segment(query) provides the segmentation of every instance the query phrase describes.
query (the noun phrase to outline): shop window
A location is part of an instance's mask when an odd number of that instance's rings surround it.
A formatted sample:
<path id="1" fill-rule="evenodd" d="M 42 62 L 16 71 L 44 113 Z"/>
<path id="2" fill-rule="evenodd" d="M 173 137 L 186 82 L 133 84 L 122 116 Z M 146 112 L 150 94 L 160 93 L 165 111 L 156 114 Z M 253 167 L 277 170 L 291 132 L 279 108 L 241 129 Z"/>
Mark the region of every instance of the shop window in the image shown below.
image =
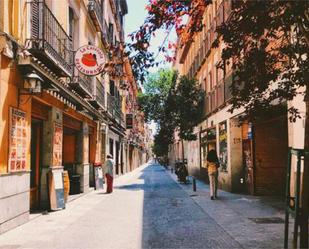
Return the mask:
<path id="1" fill-rule="evenodd" d="M 225 121 L 219 124 L 219 155 L 220 165 L 221 171 L 226 172 L 227 172 L 228 155 L 227 144 L 227 122 Z"/>
<path id="2" fill-rule="evenodd" d="M 200 143 L 202 156 L 201 154 L 202 161 L 201 164 L 202 169 L 207 167 L 207 155 L 209 151 L 213 149 L 216 150 L 216 130 L 215 128 L 211 128 L 206 130 L 201 133 L 201 138 Z"/>

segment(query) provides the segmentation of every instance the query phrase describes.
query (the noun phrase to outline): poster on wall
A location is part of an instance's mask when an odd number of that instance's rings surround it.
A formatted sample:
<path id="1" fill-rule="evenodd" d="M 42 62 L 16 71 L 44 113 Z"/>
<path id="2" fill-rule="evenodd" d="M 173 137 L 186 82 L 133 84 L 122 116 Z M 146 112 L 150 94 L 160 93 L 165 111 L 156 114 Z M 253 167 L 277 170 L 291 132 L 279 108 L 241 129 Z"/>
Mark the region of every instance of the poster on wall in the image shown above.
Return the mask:
<path id="1" fill-rule="evenodd" d="M 53 166 L 61 166 L 62 164 L 62 148 L 63 130 L 62 125 L 56 122 L 54 124 L 54 131 L 53 148 Z"/>
<path id="2" fill-rule="evenodd" d="M 225 121 L 219 124 L 219 156 L 221 171 L 227 171 L 228 154 L 227 147 L 227 122 Z"/>
<path id="3" fill-rule="evenodd" d="M 12 107 L 10 109 L 10 124 L 9 133 L 10 131 L 9 138 L 9 163 L 8 163 L 10 171 L 21 171 L 26 170 L 26 162 L 27 140 L 27 130 L 26 113 L 22 111 Z"/>
<path id="4" fill-rule="evenodd" d="M 201 166 L 203 168 L 207 168 L 207 159 L 206 161 L 207 157 L 207 132 L 203 131 L 205 132 L 201 132 L 200 139 L 201 155 L 201 161 L 202 159 Z"/>

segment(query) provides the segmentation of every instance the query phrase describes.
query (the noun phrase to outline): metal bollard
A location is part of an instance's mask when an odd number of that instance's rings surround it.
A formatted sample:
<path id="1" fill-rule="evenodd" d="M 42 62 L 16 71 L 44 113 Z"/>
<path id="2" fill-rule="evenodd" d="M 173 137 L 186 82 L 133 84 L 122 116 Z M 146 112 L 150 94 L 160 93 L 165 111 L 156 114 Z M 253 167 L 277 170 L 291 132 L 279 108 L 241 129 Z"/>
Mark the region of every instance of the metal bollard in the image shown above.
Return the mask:
<path id="1" fill-rule="evenodd" d="M 193 191 L 196 192 L 196 180 L 194 176 L 193 179 Z"/>

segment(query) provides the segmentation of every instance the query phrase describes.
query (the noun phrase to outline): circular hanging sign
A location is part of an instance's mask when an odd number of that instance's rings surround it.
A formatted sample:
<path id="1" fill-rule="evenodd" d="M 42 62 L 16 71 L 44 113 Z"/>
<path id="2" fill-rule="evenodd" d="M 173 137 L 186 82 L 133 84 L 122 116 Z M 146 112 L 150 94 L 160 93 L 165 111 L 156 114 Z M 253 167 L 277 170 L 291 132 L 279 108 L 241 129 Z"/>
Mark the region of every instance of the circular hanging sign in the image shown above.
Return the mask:
<path id="1" fill-rule="evenodd" d="M 99 74 L 103 71 L 104 67 L 105 60 L 104 58 L 104 54 L 102 50 L 95 46 L 90 45 L 86 45 L 81 47 L 76 51 L 74 60 L 75 62 L 75 67 L 83 74 L 90 76 L 94 76 Z"/>

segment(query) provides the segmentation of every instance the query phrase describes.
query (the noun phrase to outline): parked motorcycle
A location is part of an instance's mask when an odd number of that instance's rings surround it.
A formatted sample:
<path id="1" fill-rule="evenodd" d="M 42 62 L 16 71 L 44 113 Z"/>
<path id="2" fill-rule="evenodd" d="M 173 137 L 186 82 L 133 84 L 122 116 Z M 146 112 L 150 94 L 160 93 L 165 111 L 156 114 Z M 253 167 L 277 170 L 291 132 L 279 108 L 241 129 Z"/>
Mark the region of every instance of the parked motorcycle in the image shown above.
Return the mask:
<path id="1" fill-rule="evenodd" d="M 186 184 L 187 182 L 188 171 L 186 166 L 185 162 L 181 161 L 175 163 L 175 174 L 177 175 L 178 179 L 178 181 Z"/>

